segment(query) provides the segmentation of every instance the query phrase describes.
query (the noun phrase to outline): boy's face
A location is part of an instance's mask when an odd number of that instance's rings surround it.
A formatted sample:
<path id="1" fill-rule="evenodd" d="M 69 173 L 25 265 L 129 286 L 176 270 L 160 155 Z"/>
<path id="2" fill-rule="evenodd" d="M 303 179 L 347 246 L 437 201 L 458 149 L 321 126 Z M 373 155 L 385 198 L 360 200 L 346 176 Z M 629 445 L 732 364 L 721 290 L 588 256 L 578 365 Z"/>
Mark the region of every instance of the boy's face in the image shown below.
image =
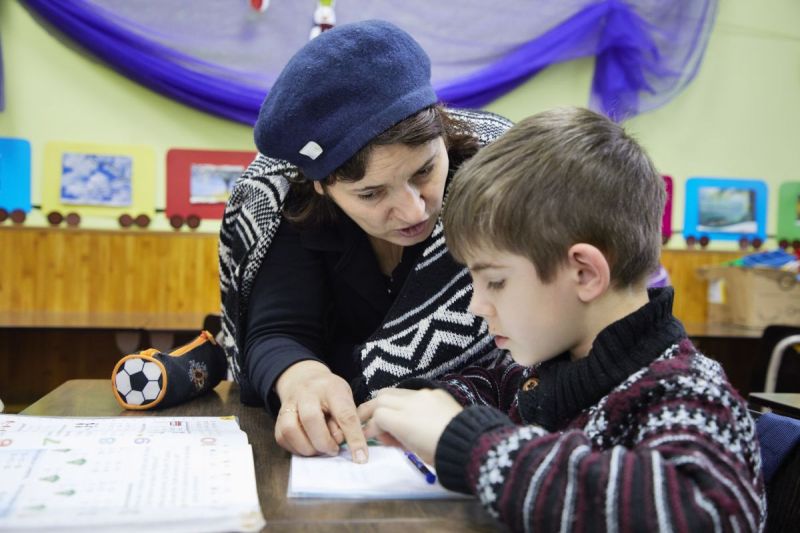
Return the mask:
<path id="1" fill-rule="evenodd" d="M 470 312 L 485 319 L 498 347 L 509 350 L 515 361 L 527 366 L 542 362 L 578 346 L 582 342 L 583 307 L 577 295 L 568 269 L 562 267 L 551 282 L 543 284 L 540 280 L 533 264 L 524 256 L 484 249 L 469 257 L 467 264 L 473 279 L 473 295 L 469 308 Z"/>

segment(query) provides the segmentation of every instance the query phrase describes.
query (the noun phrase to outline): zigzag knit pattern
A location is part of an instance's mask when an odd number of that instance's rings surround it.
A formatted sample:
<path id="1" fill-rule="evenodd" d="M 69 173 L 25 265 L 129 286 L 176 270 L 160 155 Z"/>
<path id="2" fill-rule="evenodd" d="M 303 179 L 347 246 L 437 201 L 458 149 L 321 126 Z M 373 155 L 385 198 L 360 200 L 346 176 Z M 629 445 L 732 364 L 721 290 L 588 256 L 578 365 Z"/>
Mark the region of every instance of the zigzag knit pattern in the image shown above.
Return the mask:
<path id="1" fill-rule="evenodd" d="M 445 246 L 442 225 L 439 219 L 426 247 L 380 327 L 357 351 L 360 356 L 364 378 L 356 393 L 357 398 L 364 399 L 380 388 L 394 385 L 402 379 L 414 377 L 434 378 L 468 364 L 480 364 L 486 359 L 492 345 L 485 323 L 467 312 L 472 286 L 467 270 L 453 261 Z M 281 211 L 289 189 L 289 179 L 297 176 L 297 168 L 286 162 L 259 154 L 236 183 L 226 208 L 221 227 L 219 249 L 219 264 L 222 307 L 222 343 L 233 375 L 241 387 L 242 400 L 249 403 L 260 401 L 243 370 L 243 339 L 241 334 L 255 278 L 282 219 Z M 490 143 L 510 127 L 512 123 L 497 115 L 487 112 L 450 109 L 447 113 L 469 127 L 482 146 Z"/>

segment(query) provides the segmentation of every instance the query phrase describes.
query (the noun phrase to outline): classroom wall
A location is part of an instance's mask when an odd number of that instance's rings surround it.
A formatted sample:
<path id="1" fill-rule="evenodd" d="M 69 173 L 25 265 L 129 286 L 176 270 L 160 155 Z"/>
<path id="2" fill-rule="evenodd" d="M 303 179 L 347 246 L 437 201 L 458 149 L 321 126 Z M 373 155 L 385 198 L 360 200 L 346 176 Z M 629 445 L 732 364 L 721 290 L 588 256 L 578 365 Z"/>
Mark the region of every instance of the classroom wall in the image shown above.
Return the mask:
<path id="1" fill-rule="evenodd" d="M 32 204 L 40 204 L 44 146 L 47 141 L 73 141 L 114 144 L 143 144 L 153 148 L 156 160 L 156 206 L 165 207 L 164 175 L 166 151 L 173 147 L 230 150 L 255 150 L 250 127 L 210 115 L 185 106 L 158 94 L 124 77 L 67 41 L 54 37 L 16 0 L 0 0 L 0 40 L 2 44 L 6 109 L 0 113 L 0 136 L 25 138 L 31 142 L 32 172 Z M 116 221 L 87 220 L 81 222 L 82 227 L 118 228 Z M 157 229 L 169 229 L 166 218 L 161 214 L 150 227 Z M 31 213 L 30 224 L 46 224 L 42 213 Z M 215 231 L 218 224 L 204 220 L 200 230 Z"/>
<path id="2" fill-rule="evenodd" d="M 689 176 L 716 176 L 766 179 L 770 186 L 769 234 L 775 232 L 776 189 L 783 181 L 800 181 L 797 125 L 800 121 L 800 4 L 796 0 L 720 0 L 717 21 L 698 75 L 687 89 L 664 107 L 632 119 L 625 125 L 648 149 L 660 170 L 675 177 L 674 228 L 682 229 L 683 182 Z M 164 156 L 171 147 L 252 150 L 251 128 L 187 108 L 128 80 L 79 50 L 51 36 L 17 1 L 1 0 L 0 5 L 0 35 L 3 50 L 6 108 L 0 115 L 0 136 L 22 137 L 32 141 L 33 204 L 39 203 L 43 147 L 48 140 L 67 140 L 107 143 L 134 143 L 152 146 L 156 156 L 157 207 L 164 207 Z M 593 60 L 585 59 L 554 66 L 486 108 L 516 120 L 555 105 L 587 103 L 593 67 Z M 683 247 L 682 239 L 673 238 L 669 247 Z M 45 223 L 33 215 L 29 223 Z M 200 229 L 215 230 L 206 221 Z"/>
<path id="3" fill-rule="evenodd" d="M 686 178 L 694 176 L 764 179 L 769 185 L 768 234 L 776 232 L 777 188 L 785 181 L 800 181 L 800 49 L 800 2 L 796 0 L 720 0 L 716 24 L 711 34 L 705 56 L 696 77 L 686 89 L 665 106 L 629 120 L 625 126 L 646 148 L 660 170 L 674 177 L 673 228 L 683 229 L 683 188 Z M 589 59 L 553 67 L 514 92 L 489 105 L 489 109 L 516 119 L 556 105 L 584 105 L 588 101 L 593 65 Z M 673 238 L 667 247 L 684 248 L 683 239 Z M 712 247 L 735 248 L 736 243 L 712 243 Z"/>

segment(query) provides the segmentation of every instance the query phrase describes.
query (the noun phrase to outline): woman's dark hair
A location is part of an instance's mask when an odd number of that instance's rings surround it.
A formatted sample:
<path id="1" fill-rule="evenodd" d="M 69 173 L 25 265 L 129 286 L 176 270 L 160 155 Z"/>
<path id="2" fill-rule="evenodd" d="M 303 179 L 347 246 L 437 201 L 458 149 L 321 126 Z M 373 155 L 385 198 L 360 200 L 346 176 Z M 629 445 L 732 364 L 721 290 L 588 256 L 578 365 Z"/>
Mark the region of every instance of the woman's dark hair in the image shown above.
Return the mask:
<path id="1" fill-rule="evenodd" d="M 426 108 L 396 124 L 377 136 L 323 181 L 321 182 L 324 189 L 338 181 L 355 182 L 364 177 L 371 152 L 374 147 L 396 144 L 403 144 L 409 146 L 420 146 L 439 137 L 443 138 L 449 159 L 450 172 L 460 167 L 462 163 L 477 153 L 479 146 L 478 141 L 467 124 L 449 115 L 443 105 L 437 104 Z M 318 227 L 336 219 L 340 211 L 328 195 L 321 195 L 316 192 L 312 181 L 307 179 L 299 169 L 297 178 L 292 180 L 288 197 L 284 209 L 284 217 L 294 224 L 303 227 Z"/>

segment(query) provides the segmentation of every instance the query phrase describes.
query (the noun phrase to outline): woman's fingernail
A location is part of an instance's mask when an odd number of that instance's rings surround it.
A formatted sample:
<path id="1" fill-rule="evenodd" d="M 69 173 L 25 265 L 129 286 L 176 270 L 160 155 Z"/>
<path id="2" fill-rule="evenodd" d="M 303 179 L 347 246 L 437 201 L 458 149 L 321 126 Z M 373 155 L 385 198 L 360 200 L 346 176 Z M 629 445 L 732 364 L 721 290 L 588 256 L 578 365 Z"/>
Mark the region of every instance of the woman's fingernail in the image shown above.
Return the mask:
<path id="1" fill-rule="evenodd" d="M 365 452 L 361 449 L 355 451 L 355 462 L 359 464 L 365 464 L 367 461 L 367 457 Z"/>

